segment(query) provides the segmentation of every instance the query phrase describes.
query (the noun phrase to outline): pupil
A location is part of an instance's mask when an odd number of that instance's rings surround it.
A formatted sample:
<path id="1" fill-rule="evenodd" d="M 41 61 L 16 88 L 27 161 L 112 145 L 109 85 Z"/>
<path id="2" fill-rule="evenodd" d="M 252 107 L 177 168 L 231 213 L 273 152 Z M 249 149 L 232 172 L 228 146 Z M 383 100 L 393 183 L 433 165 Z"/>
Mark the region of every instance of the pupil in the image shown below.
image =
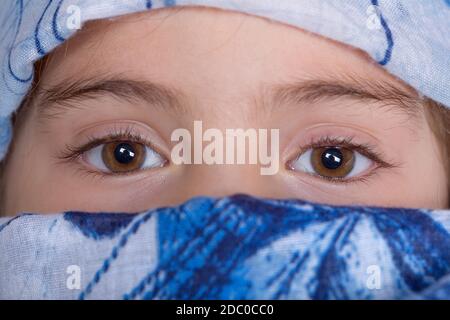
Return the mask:
<path id="1" fill-rule="evenodd" d="M 136 154 L 134 149 L 130 144 L 126 143 L 121 143 L 116 146 L 116 147 L 114 151 L 114 156 L 117 162 L 121 163 L 122 164 L 127 164 L 133 161 L 135 157 Z"/>
<path id="2" fill-rule="evenodd" d="M 336 169 L 340 167 L 343 161 L 343 155 L 341 151 L 339 149 L 335 148 L 328 148 L 322 153 L 321 160 L 323 165 L 328 169 Z"/>

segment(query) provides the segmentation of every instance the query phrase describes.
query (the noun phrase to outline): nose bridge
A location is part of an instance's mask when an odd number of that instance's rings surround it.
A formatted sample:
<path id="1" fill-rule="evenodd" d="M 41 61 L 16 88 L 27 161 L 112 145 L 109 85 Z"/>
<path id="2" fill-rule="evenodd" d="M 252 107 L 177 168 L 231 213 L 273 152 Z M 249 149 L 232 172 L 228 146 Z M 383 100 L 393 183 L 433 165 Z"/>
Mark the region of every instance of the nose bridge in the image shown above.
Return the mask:
<path id="1" fill-rule="evenodd" d="M 186 196 L 215 196 L 213 197 L 225 196 L 238 193 L 243 193 L 255 195 L 263 195 L 265 187 L 263 182 L 264 177 L 260 175 L 259 169 L 259 165 L 240 165 L 236 164 L 230 165 L 203 165 L 191 165 L 189 169 L 187 180 L 190 181 Z"/>
<path id="2" fill-rule="evenodd" d="M 186 144 L 182 146 L 183 152 L 177 147 L 172 160 L 175 165 L 182 165 L 175 170 L 182 175 L 181 183 L 177 185 L 177 189 L 181 189 L 179 194 L 173 195 L 180 202 L 196 196 L 207 196 L 220 197 L 238 193 L 243 193 L 258 196 L 269 197 L 274 194 L 277 169 L 279 165 L 279 156 L 274 157 L 273 152 L 261 148 L 261 143 L 268 143 L 271 138 L 269 133 L 264 135 L 255 127 L 256 121 L 252 122 L 244 117 L 230 119 L 226 118 L 218 127 L 217 119 L 208 117 L 208 121 L 195 120 L 187 135 Z M 183 157 L 183 162 L 179 160 Z"/>

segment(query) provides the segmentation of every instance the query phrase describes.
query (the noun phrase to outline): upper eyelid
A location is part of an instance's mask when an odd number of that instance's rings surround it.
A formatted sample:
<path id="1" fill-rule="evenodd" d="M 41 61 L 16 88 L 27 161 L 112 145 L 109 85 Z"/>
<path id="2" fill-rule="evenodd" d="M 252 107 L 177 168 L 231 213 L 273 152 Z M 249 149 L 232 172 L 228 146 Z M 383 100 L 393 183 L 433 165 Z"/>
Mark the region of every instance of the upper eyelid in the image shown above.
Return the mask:
<path id="1" fill-rule="evenodd" d="M 118 141 L 132 141 L 136 143 L 140 143 L 150 148 L 155 152 L 164 158 L 165 161 L 167 161 L 167 155 L 150 141 L 149 141 L 138 134 L 134 134 L 130 132 L 126 131 L 121 131 L 123 132 L 109 133 L 102 137 L 91 136 L 87 138 L 87 142 L 77 146 L 70 145 L 66 145 L 64 151 L 59 154 L 57 158 L 61 160 L 73 160 L 88 151 L 103 144 Z"/>
<path id="2" fill-rule="evenodd" d="M 333 137 L 325 136 L 327 137 L 322 137 L 318 140 L 314 140 L 309 143 L 304 147 L 302 149 L 310 148 L 325 147 L 330 147 L 337 146 L 341 147 L 358 148 L 365 148 L 370 150 L 374 150 L 376 148 L 375 147 L 367 143 L 361 143 L 351 142 L 355 139 L 352 137 Z"/>
<path id="3" fill-rule="evenodd" d="M 112 135 L 108 135 L 100 138 L 89 137 L 89 142 L 84 144 L 83 146 L 91 148 L 104 144 L 119 141 L 131 141 L 137 143 L 141 143 L 146 145 L 150 145 L 150 143 L 140 136 L 139 135 L 113 134 Z"/>
<path id="4" fill-rule="evenodd" d="M 327 137 L 312 141 L 301 148 L 301 154 L 307 150 L 315 147 L 338 146 L 357 149 L 356 151 L 367 157 L 378 164 L 380 167 L 387 168 L 393 168 L 398 166 L 398 165 L 389 160 L 385 160 L 385 155 L 380 152 L 375 150 L 375 146 L 369 144 L 363 143 L 353 143 L 353 137 L 331 137 L 327 136 Z M 290 162 L 296 159 L 294 159 L 289 161 Z"/>

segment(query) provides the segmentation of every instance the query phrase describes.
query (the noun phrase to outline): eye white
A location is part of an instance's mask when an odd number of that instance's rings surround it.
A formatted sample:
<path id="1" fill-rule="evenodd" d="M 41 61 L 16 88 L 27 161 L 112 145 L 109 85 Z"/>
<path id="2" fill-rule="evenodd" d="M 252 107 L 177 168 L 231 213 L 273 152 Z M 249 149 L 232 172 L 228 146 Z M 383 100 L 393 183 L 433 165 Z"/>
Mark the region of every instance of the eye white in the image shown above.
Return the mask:
<path id="1" fill-rule="evenodd" d="M 313 149 L 311 148 L 305 152 L 300 155 L 296 160 L 291 163 L 291 168 L 298 171 L 302 171 L 311 174 L 320 175 L 314 168 L 312 162 L 312 153 Z M 344 178 L 349 178 L 357 176 L 365 171 L 371 167 L 373 161 L 368 158 L 360 153 L 356 151 L 351 151 L 354 153 L 355 161 L 352 170 Z"/>
<path id="2" fill-rule="evenodd" d="M 107 172 L 111 172 L 104 162 L 102 155 L 103 148 L 105 147 L 105 144 L 101 144 L 85 152 L 84 157 L 88 163 L 101 171 Z M 165 162 L 162 156 L 161 156 L 156 152 L 148 146 L 144 146 L 145 148 L 145 157 L 144 161 L 142 165 L 139 169 L 146 169 L 151 168 L 162 167 Z"/>

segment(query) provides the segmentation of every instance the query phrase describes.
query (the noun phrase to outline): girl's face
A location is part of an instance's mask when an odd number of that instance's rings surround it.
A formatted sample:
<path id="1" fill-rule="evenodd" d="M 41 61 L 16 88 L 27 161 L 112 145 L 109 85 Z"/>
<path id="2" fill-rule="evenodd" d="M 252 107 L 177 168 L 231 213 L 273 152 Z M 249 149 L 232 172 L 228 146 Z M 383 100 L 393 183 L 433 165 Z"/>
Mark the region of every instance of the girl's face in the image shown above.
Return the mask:
<path id="1" fill-rule="evenodd" d="M 322 203 L 441 208 L 448 206 L 447 185 L 443 158 L 420 101 L 414 91 L 391 76 L 359 51 L 289 26 L 242 14 L 209 9 L 190 8 L 154 11 L 91 24 L 51 55 L 31 104 L 19 114 L 16 124 L 15 140 L 5 166 L 4 212 L 8 214 L 30 211 L 43 213 L 67 210 L 136 212 L 155 207 L 177 204 L 197 195 L 220 196 L 241 193 L 273 198 L 301 198 Z M 170 138 L 176 129 L 187 129 L 192 139 L 192 159 L 197 147 L 205 148 L 219 137 L 195 146 L 194 121 L 201 121 L 203 132 L 223 133 L 223 153 L 238 152 L 244 147 L 225 148 L 226 129 L 250 129 L 257 133 L 257 141 L 277 154 L 270 158 L 276 162 L 274 174 L 262 175 L 259 152 L 257 164 L 250 163 L 250 150 L 245 164 L 176 164 L 171 153 L 181 143 Z M 266 129 L 269 137 L 272 129 L 278 129 L 279 136 L 268 143 L 258 129 Z M 211 155 L 221 156 L 217 148 Z M 188 157 L 186 148 L 180 155 Z"/>

